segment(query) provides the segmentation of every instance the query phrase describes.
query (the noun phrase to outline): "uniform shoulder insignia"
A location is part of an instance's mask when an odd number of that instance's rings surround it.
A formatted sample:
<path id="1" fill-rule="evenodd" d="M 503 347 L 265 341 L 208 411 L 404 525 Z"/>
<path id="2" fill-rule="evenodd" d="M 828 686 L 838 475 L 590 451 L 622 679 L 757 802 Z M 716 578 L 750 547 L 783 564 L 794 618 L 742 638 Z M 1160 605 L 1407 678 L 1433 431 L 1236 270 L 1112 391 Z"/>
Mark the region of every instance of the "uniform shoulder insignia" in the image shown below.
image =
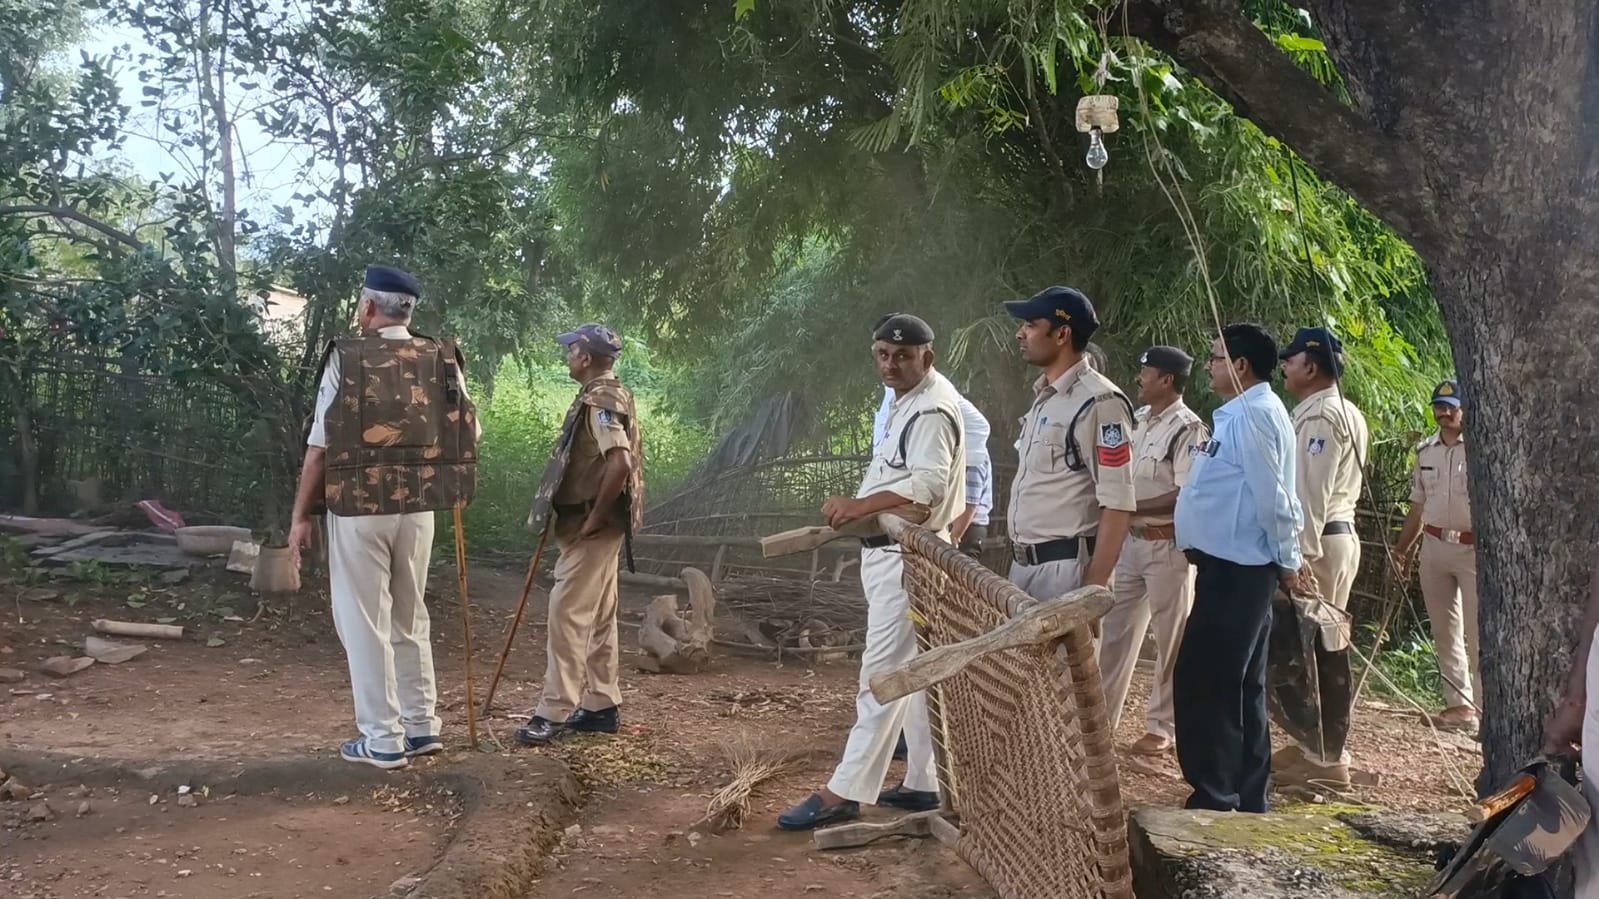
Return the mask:
<path id="1" fill-rule="evenodd" d="M 608 409 L 600 408 L 597 411 L 597 419 L 601 425 L 609 425 L 615 420 L 613 415 Z"/>
<path id="2" fill-rule="evenodd" d="M 1307 443 L 1306 450 L 1308 455 L 1313 456 L 1321 455 L 1325 451 L 1326 445 L 1326 438 L 1314 437 L 1309 437 Z"/>
<path id="3" fill-rule="evenodd" d="M 1096 445 L 1097 460 L 1102 467 L 1120 467 L 1127 464 L 1131 457 L 1131 446 L 1124 426 L 1118 422 L 1108 422 L 1100 425 Z"/>

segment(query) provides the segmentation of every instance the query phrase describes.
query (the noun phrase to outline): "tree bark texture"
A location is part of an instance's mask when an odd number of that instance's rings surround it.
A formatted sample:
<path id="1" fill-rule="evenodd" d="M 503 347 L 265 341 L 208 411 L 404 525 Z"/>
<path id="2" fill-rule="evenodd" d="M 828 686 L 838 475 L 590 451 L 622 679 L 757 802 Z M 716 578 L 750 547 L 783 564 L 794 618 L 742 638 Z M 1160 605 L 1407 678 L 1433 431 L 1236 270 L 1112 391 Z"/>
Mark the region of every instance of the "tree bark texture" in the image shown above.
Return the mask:
<path id="1" fill-rule="evenodd" d="M 1342 186 L 1414 245 L 1428 264 L 1464 389 L 1480 599 L 1483 735 L 1487 780 L 1500 781 L 1537 749 L 1542 726 L 1568 669 L 1594 555 L 1599 487 L 1599 387 L 1595 379 L 1599 325 L 1599 8 L 1589 0 L 1471 0 L 1456 5 L 1417 0 L 1306 0 L 1355 102 L 1351 109 L 1302 72 L 1245 18 L 1238 0 L 1129 0 L 1125 8 L 1130 31 L 1173 56 L 1264 130 L 1284 140 L 1329 180 Z"/>

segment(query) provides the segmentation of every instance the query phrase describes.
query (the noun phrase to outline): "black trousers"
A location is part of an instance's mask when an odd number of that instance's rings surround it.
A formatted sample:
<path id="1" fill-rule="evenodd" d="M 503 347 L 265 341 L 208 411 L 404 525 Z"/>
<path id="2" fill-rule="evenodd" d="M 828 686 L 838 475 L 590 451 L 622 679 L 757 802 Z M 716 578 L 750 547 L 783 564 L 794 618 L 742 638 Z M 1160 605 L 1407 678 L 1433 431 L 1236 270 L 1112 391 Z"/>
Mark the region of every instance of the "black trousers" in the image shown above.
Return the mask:
<path id="1" fill-rule="evenodd" d="M 1176 752 L 1182 773 L 1193 791 L 1185 803 L 1185 808 L 1251 812 L 1267 812 L 1271 753 L 1266 701 L 1266 673 L 1272 599 L 1280 577 L 1277 565 L 1243 565 L 1190 550 L 1196 571 L 1194 603 L 1175 664 L 1173 691 Z"/>
<path id="2" fill-rule="evenodd" d="M 988 526 L 974 524 L 969 526 L 963 535 L 958 548 L 964 553 L 974 558 L 979 558 L 981 553 L 981 542 L 988 536 Z"/>

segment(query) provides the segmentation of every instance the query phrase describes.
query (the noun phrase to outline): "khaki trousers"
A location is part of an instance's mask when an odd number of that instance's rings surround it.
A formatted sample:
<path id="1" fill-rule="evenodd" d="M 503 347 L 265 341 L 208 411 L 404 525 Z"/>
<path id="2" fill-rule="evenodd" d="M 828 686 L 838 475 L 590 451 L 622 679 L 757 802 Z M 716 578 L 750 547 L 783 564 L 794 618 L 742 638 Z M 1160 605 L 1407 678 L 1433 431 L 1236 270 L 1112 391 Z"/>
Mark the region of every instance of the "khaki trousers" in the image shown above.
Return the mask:
<path id="1" fill-rule="evenodd" d="M 913 659 L 918 651 L 916 631 L 910 615 L 910 601 L 903 582 L 903 557 L 899 548 L 863 548 L 861 556 L 861 578 L 867 604 L 867 627 L 858 683 L 857 718 L 849 734 L 843 756 L 827 785 L 830 791 L 844 799 L 875 805 L 892 760 L 894 746 L 903 730 L 907 745 L 905 789 L 932 793 L 938 786 L 926 693 L 921 691 L 885 704 L 878 701 L 870 690 L 870 678 L 879 672 L 891 670 Z"/>
<path id="2" fill-rule="evenodd" d="M 565 529 L 556 525 L 559 556 L 554 570 L 555 584 L 550 595 L 547 622 L 547 666 L 542 697 L 534 715 L 553 722 L 564 722 L 577 706 L 595 712 L 620 705 L 618 616 L 618 556 L 625 533 L 614 528 L 588 539 L 578 539 L 578 522 Z"/>
<path id="3" fill-rule="evenodd" d="M 1478 658 L 1479 632 L 1475 551 L 1473 546 L 1449 543 L 1425 534 L 1420 555 L 1420 578 L 1423 595 L 1429 616 L 1443 681 L 1443 692 L 1448 708 L 1473 705 L 1474 698 L 1482 696 Z"/>
<path id="4" fill-rule="evenodd" d="M 1118 725 L 1148 626 L 1153 622 L 1156 647 L 1155 675 L 1146 713 L 1147 732 L 1171 739 L 1175 737 L 1171 684 L 1178 649 L 1193 601 L 1194 576 L 1192 567 L 1172 540 L 1150 540 L 1127 536 L 1112 581 L 1115 603 L 1102 620 L 1098 652 L 1110 727 L 1113 733 Z"/>
<path id="5" fill-rule="evenodd" d="M 1346 610 L 1361 558 L 1361 544 L 1357 534 L 1323 535 L 1321 539 L 1323 555 L 1308 563 L 1324 601 L 1340 610 Z M 1323 684 L 1321 696 L 1323 733 L 1347 734 L 1350 729 L 1351 708 L 1346 705 L 1340 708 L 1332 708 L 1326 683 L 1327 673 L 1318 672 L 1319 679 Z M 1306 758 L 1328 764 L 1350 764 L 1352 759 L 1346 747 L 1339 746 L 1335 758 L 1323 758 L 1322 749 L 1296 740 Z M 1347 650 L 1346 644 L 1332 648 L 1322 641 L 1321 647 L 1330 651 Z"/>
<path id="6" fill-rule="evenodd" d="M 430 641 L 430 619 L 423 599 L 435 526 L 433 511 L 413 514 L 347 517 L 327 515 L 332 612 L 336 629 L 346 652 L 358 727 L 373 752 L 402 752 L 405 737 L 437 736 L 442 724 L 436 713 L 436 690 Z"/>

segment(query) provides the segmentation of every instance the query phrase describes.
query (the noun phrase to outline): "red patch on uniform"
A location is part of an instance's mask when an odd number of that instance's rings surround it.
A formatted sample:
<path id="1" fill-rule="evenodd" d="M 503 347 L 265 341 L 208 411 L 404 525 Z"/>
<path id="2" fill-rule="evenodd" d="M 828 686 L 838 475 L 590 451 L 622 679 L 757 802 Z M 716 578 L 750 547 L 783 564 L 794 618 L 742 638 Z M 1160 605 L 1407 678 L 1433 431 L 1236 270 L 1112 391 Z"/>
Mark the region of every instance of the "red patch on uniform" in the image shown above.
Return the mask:
<path id="1" fill-rule="evenodd" d="M 1117 446 L 1109 447 L 1101 445 L 1096 447 L 1098 463 L 1103 467 L 1120 467 L 1129 463 L 1131 456 L 1131 446 L 1125 442 Z"/>

